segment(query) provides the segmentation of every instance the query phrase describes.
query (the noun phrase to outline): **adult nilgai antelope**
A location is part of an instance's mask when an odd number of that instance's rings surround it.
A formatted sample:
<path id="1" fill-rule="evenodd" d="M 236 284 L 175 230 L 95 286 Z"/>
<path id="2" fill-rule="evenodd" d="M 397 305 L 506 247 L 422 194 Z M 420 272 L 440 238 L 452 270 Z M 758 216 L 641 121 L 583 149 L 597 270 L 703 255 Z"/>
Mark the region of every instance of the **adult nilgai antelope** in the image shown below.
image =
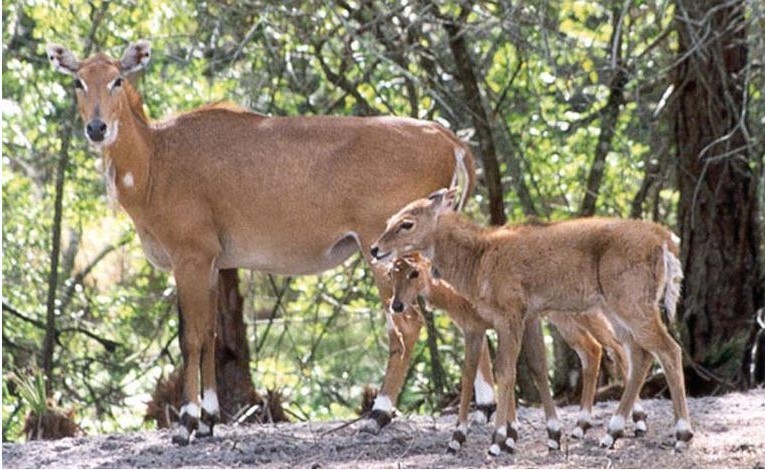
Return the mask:
<path id="1" fill-rule="evenodd" d="M 590 218 L 550 224 L 514 226 L 490 229 L 481 227 L 452 211 L 454 190 L 440 190 L 425 198 L 412 201 L 389 220 L 387 227 L 372 247 L 371 254 L 379 260 L 392 259 L 417 250 L 429 257 L 442 277 L 460 293 L 474 302 L 482 316 L 493 319 L 498 338 L 495 375 L 498 383 L 496 425 L 491 451 L 498 454 L 501 448 L 512 450 L 517 435 L 514 392 L 517 356 L 525 322 L 547 311 L 567 312 L 572 315 L 595 309 L 602 311 L 610 322 L 628 357 L 628 371 L 623 395 L 601 444 L 610 448 L 624 432 L 625 423 L 652 362 L 652 354 L 656 355 L 664 369 L 672 397 L 675 420 L 676 449 L 683 448 L 692 436 L 686 400 L 680 348 L 668 332 L 658 311 L 662 297 L 670 318 L 674 315 L 682 273 L 671 233 L 657 224 L 636 220 Z"/>
<path id="2" fill-rule="evenodd" d="M 393 312 L 403 312 L 407 307 L 416 303 L 417 297 L 421 295 L 432 305 L 445 311 L 463 333 L 465 341 L 465 357 L 462 372 L 462 384 L 468 384 L 461 388 L 458 422 L 448 448 L 450 452 L 457 452 L 465 441 L 468 427 L 467 414 L 480 353 L 486 330 L 490 328 L 503 328 L 504 316 L 490 315 L 491 311 L 477 309 L 474 303 L 456 290 L 445 280 L 434 275 L 431 261 L 416 250 L 394 260 L 388 271 L 393 291 L 390 307 Z M 603 347 L 611 349 L 622 372 L 626 377 L 627 361 L 624 351 L 617 341 L 609 323 L 599 310 L 571 315 L 561 312 L 548 312 L 547 317 L 555 325 L 566 342 L 579 354 L 582 364 L 583 381 L 581 399 L 581 412 L 571 437 L 581 438 L 591 425 L 591 415 Z M 527 352 L 532 377 L 540 393 L 547 422 L 548 448 L 555 450 L 560 448 L 561 429 L 548 383 L 545 348 L 538 319 L 532 318 L 526 321 L 523 339 Z M 645 421 L 646 415 L 636 403 L 633 413 L 637 434 L 643 434 L 647 428 Z"/>
<path id="3" fill-rule="evenodd" d="M 132 218 L 148 259 L 158 267 L 172 271 L 177 283 L 182 322 L 181 347 L 185 366 L 181 423 L 172 441 L 186 445 L 194 431 L 197 436 L 210 435 L 219 413 L 215 379 L 214 341 L 217 270 L 241 267 L 281 274 L 315 273 L 334 267 L 360 249 L 369 261 L 369 244 L 385 226 L 385 220 L 408 201 L 462 180 L 461 208 L 474 183 L 474 160 L 468 148 L 446 129 L 434 123 L 402 118 L 267 117 L 230 105 L 208 105 L 153 123 L 144 114 L 143 101 L 127 78 L 147 65 L 151 54 L 149 41 L 131 43 L 119 61 L 100 53 L 80 62 L 71 51 L 59 45 L 49 45 L 46 52 L 54 68 L 73 77 L 78 107 L 88 141 L 101 152 L 108 191 Z M 423 322 L 416 310 L 389 319 L 390 360 L 369 422 L 378 428 L 389 420 L 404 379 L 414 344 Z M 382 270 L 372 268 L 383 300 L 390 297 L 390 289 Z"/>

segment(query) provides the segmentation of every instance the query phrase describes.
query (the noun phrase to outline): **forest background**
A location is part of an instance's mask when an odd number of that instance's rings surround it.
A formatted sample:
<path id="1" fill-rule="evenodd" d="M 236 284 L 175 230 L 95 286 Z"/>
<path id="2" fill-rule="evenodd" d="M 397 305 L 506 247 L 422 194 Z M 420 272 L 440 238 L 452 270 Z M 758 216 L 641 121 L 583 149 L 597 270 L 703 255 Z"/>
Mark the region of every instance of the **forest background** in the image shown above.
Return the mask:
<path id="1" fill-rule="evenodd" d="M 523 221 L 527 215 L 550 221 L 594 214 L 655 220 L 668 226 L 681 237 L 681 257 L 686 276 L 676 332 L 684 347 L 689 394 L 708 394 L 752 386 L 764 379 L 765 364 L 752 359 L 759 332 L 755 314 L 764 304 L 765 118 L 765 7 L 757 0 L 490 1 L 273 1 L 137 0 L 124 2 L 27 0 L 3 2 L 2 117 L 2 362 L 2 441 L 21 439 L 25 415 L 51 398 L 57 406 L 76 409 L 77 422 L 89 434 L 155 426 L 142 420 L 146 405 L 159 377 L 168 377 L 180 362 L 173 278 L 148 264 L 127 215 L 109 207 L 96 153 L 88 147 L 73 105 L 73 83 L 52 70 L 43 51 L 48 42 L 64 43 L 82 58 L 100 50 L 118 58 L 128 43 L 145 37 L 153 42 L 152 63 L 137 84 L 150 116 L 157 119 L 212 101 L 229 100 L 266 114 L 398 115 L 437 120 L 469 140 L 479 162 L 479 186 L 466 211 L 485 224 Z M 244 301 L 237 313 L 247 326 L 242 339 L 255 388 L 279 390 L 292 420 L 355 417 L 364 384 L 380 385 L 388 352 L 381 304 L 366 267 L 357 254 L 340 268 L 316 276 L 284 277 L 241 270 L 233 276 Z M 398 407 L 406 412 L 433 413 L 454 397 L 462 353 L 459 333 L 443 314 L 434 314 L 423 331 Z M 578 359 L 547 329 L 552 379 L 561 400 L 575 397 Z M 522 396 L 533 401 L 533 391 L 521 381 Z"/>

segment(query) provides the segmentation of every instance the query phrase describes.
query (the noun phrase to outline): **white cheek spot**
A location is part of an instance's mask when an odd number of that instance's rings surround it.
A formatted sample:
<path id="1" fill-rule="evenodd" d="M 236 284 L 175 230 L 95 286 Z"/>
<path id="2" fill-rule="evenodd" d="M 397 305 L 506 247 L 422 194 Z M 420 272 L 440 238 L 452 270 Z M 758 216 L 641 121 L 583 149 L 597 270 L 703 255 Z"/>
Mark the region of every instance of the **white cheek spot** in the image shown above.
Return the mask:
<path id="1" fill-rule="evenodd" d="M 476 397 L 476 404 L 481 405 L 491 404 L 495 402 L 494 395 L 494 391 L 492 385 L 487 382 L 484 378 L 480 370 L 478 370 L 476 374 L 474 385 Z"/>
<path id="2" fill-rule="evenodd" d="M 127 172 L 123 177 L 122 182 L 124 186 L 128 188 L 132 188 L 134 185 L 134 178 L 132 172 Z"/>
<path id="3" fill-rule="evenodd" d="M 391 400 L 387 396 L 383 395 L 378 395 L 375 399 L 373 406 L 373 409 L 376 410 L 384 411 L 389 413 L 393 411 L 393 406 Z"/>
<path id="4" fill-rule="evenodd" d="M 214 390 L 208 389 L 203 394 L 202 407 L 208 414 L 213 415 L 217 415 L 219 412 L 219 403 L 218 399 L 217 394 Z"/>

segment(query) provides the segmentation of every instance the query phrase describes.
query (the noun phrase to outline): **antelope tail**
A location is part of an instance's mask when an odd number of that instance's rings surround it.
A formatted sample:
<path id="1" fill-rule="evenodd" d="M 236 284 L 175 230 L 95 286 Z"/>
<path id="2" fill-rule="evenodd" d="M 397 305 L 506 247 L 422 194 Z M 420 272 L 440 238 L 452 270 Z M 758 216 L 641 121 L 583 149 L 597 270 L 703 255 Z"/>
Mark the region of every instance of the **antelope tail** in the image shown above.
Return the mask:
<path id="1" fill-rule="evenodd" d="M 462 146 L 456 146 L 454 152 L 456 162 L 454 174 L 449 188 L 459 186 L 460 175 L 462 178 L 462 189 L 460 197 L 455 206 L 455 211 L 462 211 L 466 203 L 468 198 L 472 192 L 474 184 L 474 164 L 472 155 Z"/>

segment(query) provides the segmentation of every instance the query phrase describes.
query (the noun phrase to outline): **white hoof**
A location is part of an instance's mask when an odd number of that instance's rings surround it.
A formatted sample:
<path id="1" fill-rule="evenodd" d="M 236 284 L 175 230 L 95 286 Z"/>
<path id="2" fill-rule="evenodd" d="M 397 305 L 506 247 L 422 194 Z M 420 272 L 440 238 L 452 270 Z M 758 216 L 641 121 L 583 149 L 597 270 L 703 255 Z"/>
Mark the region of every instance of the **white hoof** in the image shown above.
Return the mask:
<path id="1" fill-rule="evenodd" d="M 614 438 L 610 434 L 606 434 L 600 441 L 600 446 L 604 448 L 612 448 L 614 444 Z"/>
<path id="2" fill-rule="evenodd" d="M 584 434 L 584 430 L 580 427 L 576 426 L 572 431 L 570 435 L 573 438 L 578 440 L 583 438 Z"/>
<path id="3" fill-rule="evenodd" d="M 513 438 L 507 438 L 504 443 L 505 446 L 512 451 L 514 451 L 516 448 L 516 444 Z"/>
<path id="4" fill-rule="evenodd" d="M 491 445 L 488 452 L 492 455 L 494 456 L 498 456 L 500 454 L 501 450 L 499 445 L 495 443 Z"/>
<path id="5" fill-rule="evenodd" d="M 647 431 L 647 424 L 645 420 L 640 420 L 635 422 L 635 430 L 641 433 L 646 433 Z"/>
<path id="6" fill-rule="evenodd" d="M 453 452 L 457 452 L 461 449 L 461 445 L 457 440 L 451 439 L 448 445 L 448 449 Z"/>
<path id="7" fill-rule="evenodd" d="M 558 450 L 560 447 L 559 443 L 556 440 L 552 439 L 548 439 L 547 444 L 549 450 Z"/>

